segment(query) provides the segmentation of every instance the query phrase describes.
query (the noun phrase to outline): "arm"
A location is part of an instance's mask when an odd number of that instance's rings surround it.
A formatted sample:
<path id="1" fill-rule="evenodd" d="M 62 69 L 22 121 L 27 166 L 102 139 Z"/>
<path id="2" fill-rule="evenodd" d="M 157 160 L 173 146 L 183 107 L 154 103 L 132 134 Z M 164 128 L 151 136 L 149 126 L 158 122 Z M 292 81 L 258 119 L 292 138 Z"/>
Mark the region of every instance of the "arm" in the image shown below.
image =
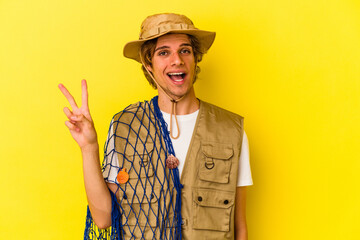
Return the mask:
<path id="1" fill-rule="evenodd" d="M 235 239 L 238 240 L 247 240 L 248 238 L 246 220 L 246 187 L 237 187 L 236 193 L 235 212 Z"/>
<path id="2" fill-rule="evenodd" d="M 62 84 L 58 85 L 61 91 L 67 99 L 73 111 L 66 107 L 64 108 L 64 112 L 68 119 L 65 123 L 69 130 L 72 136 L 79 146 L 81 150 L 83 162 L 83 170 L 85 189 L 90 210 L 94 221 L 99 228 L 108 228 L 111 224 L 111 196 L 102 175 L 99 158 L 99 149 L 96 131 L 90 113 L 88 105 L 88 94 L 86 81 L 82 80 L 82 106 L 78 107 L 73 97 Z"/>

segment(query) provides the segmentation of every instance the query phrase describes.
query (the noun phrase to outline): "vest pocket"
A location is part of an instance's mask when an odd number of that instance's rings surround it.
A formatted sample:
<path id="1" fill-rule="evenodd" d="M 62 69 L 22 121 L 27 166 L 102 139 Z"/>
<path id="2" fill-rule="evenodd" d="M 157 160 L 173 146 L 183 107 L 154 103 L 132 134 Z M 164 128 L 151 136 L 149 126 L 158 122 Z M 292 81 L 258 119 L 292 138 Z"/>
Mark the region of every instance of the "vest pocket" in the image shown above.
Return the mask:
<path id="1" fill-rule="evenodd" d="M 193 205 L 194 209 L 193 222 L 194 220 L 193 228 L 196 229 L 211 230 L 222 231 L 226 232 L 230 231 L 231 216 L 231 212 L 234 204 L 235 197 L 235 193 L 226 191 L 219 190 L 199 189 L 193 189 Z"/>
<path id="2" fill-rule="evenodd" d="M 151 177 L 154 175 L 154 169 L 153 164 L 151 160 L 152 157 L 154 144 L 152 143 L 147 143 L 143 146 L 139 147 L 136 148 L 136 152 L 129 144 L 125 152 L 124 163 L 123 168 L 126 168 L 126 170 L 129 174 L 130 181 L 132 179 Z"/>
<path id="3" fill-rule="evenodd" d="M 131 226 L 142 227 L 146 226 L 157 227 L 158 204 L 157 203 L 159 194 L 156 194 L 149 186 L 144 194 L 144 192 L 123 192 L 119 193 L 119 200 L 122 209 L 121 213 L 122 217 L 122 224 Z"/>
<path id="4" fill-rule="evenodd" d="M 199 178 L 204 181 L 214 182 L 221 183 L 229 183 L 229 178 L 231 167 L 231 163 L 230 159 L 233 155 L 233 149 L 232 144 L 217 143 L 211 142 L 201 142 L 201 158 L 199 172 Z"/>
<path id="5" fill-rule="evenodd" d="M 171 235 L 174 228 L 172 220 L 174 218 L 170 208 L 171 196 L 167 193 L 165 197 L 161 188 L 156 188 L 152 189 L 150 186 L 137 192 L 128 189 L 124 192 L 119 190 L 119 198 L 121 218 L 123 231 L 123 235 L 121 239 L 127 240 L 130 239 L 171 239 Z M 172 226 L 171 230 L 167 227 Z M 163 228 L 167 228 L 166 232 Z M 167 207 L 165 208 L 164 203 Z"/>

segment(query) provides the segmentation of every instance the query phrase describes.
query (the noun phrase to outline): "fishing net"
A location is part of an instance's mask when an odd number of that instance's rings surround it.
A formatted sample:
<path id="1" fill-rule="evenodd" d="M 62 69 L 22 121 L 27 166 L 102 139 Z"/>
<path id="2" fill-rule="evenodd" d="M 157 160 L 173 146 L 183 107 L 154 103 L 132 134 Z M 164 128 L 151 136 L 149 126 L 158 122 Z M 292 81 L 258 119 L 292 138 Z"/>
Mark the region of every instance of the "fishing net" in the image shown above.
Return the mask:
<path id="1" fill-rule="evenodd" d="M 107 142 L 104 148 L 103 174 L 106 181 L 117 185 L 117 190 L 114 195 L 111 191 L 112 205 L 112 224 L 110 228 L 101 230 L 97 228 L 92 219 L 91 214 L 88 208 L 84 239 L 88 240 L 117 239 L 181 239 L 181 187 L 178 168 L 170 169 L 166 167 L 166 160 L 169 155 L 175 155 L 169 135 L 168 129 L 158 105 L 157 96 L 151 100 L 128 106 L 121 112 L 115 115 L 111 123 Z M 129 179 L 124 183 L 120 183 L 110 176 L 112 171 L 126 171 L 129 175 Z"/>

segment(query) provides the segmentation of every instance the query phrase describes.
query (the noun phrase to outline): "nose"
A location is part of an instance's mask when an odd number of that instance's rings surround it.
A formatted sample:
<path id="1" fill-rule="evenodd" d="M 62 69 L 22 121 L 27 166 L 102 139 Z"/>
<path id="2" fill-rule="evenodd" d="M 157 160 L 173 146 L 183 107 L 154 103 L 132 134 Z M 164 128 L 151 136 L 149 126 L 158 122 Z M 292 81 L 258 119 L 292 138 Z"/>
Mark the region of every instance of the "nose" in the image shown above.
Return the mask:
<path id="1" fill-rule="evenodd" d="M 177 52 L 176 52 L 172 54 L 171 59 L 171 65 L 183 65 L 184 62 L 183 61 L 180 54 Z"/>

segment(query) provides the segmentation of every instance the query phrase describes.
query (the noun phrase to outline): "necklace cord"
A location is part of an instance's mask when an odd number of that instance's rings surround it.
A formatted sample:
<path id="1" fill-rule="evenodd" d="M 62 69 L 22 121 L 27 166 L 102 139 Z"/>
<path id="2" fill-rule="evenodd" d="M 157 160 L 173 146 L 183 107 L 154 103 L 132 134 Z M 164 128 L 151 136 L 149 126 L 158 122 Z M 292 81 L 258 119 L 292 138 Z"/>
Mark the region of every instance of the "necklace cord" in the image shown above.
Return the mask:
<path id="1" fill-rule="evenodd" d="M 141 62 L 147 72 L 157 85 L 165 94 L 170 100 L 172 102 L 170 118 L 170 137 L 173 139 L 177 139 L 180 135 L 180 130 L 176 114 L 176 104 L 180 101 L 186 96 L 184 95 L 180 98 L 176 100 L 174 98 L 170 97 L 168 93 L 164 90 L 162 86 L 159 85 L 159 84 L 154 77 L 152 73 L 153 72 L 150 72 L 144 63 L 143 57 L 141 53 L 141 51 L 139 51 L 140 59 Z M 173 136 L 172 123 L 173 119 L 172 116 L 174 115 L 176 127 L 177 129 L 177 135 L 175 136 Z"/>
<path id="2" fill-rule="evenodd" d="M 177 139 L 179 137 L 180 133 L 179 125 L 178 123 L 176 111 L 176 104 L 177 102 L 172 100 L 171 103 L 172 101 L 172 108 L 170 116 L 170 135 L 172 139 Z M 175 123 L 176 121 L 177 132 L 177 136 L 173 136 L 172 125 L 172 118 L 174 112 Z"/>

